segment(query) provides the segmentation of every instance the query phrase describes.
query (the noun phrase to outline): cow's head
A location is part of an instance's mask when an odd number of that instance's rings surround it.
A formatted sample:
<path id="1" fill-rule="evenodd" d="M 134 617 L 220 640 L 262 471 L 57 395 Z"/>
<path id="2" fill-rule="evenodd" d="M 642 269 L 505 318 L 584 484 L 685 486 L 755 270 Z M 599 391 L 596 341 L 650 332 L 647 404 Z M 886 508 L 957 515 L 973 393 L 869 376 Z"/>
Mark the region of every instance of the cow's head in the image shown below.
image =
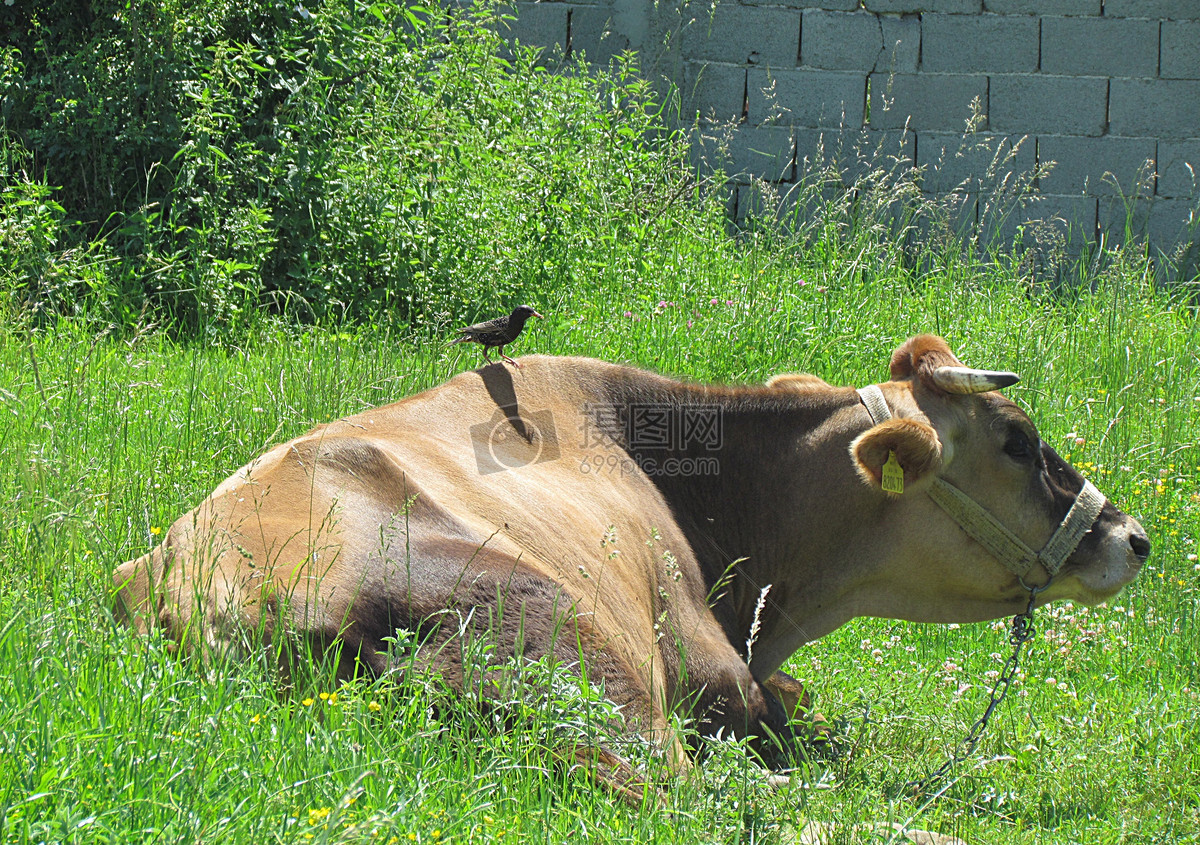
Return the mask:
<path id="1" fill-rule="evenodd" d="M 904 607 L 899 616 L 925 621 L 983 619 L 1006 614 L 1028 599 L 1028 588 L 1049 584 L 1038 602 L 1068 597 L 1092 605 L 1115 594 L 1135 577 L 1149 554 L 1150 544 L 1141 525 L 1096 493 L 1081 494 L 1086 480 L 1043 441 L 1026 413 L 995 391 L 1018 381 L 1014 374 L 966 369 L 941 338 L 927 335 L 910 339 L 895 352 L 890 363 L 892 382 L 881 386 L 888 408 L 875 416 L 876 424 L 854 440 L 851 450 L 861 478 L 886 498 L 905 523 L 899 570 L 909 569 L 910 581 L 897 598 Z M 970 508 L 976 507 L 1030 550 L 1040 552 L 1054 536 L 1058 546 L 1068 532 L 1056 533 L 1064 522 L 1078 523 L 1082 539 L 1069 538 L 1056 573 L 1047 572 L 1048 553 L 1023 572 L 988 546 L 989 537 L 972 536 Z M 904 492 L 885 492 L 884 466 L 891 456 L 903 471 Z M 945 503 L 947 491 L 968 500 L 965 517 Z M 1064 519 L 1078 499 L 1085 518 Z"/>

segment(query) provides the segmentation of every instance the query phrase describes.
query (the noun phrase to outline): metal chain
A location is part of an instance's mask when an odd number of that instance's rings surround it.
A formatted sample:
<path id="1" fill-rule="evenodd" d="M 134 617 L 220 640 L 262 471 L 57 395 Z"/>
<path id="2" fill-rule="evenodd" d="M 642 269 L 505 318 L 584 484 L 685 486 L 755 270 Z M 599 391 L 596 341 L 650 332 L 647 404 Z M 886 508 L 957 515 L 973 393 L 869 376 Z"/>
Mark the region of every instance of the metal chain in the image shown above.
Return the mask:
<path id="1" fill-rule="evenodd" d="M 1014 616 L 1008 639 L 1013 649 L 990 693 L 990 699 L 983 713 L 976 721 L 958 746 L 958 750 L 938 768 L 921 779 L 906 784 L 905 791 L 917 798 L 928 793 L 955 767 L 973 754 L 995 710 L 1005 698 L 1016 675 L 1020 656 L 1023 646 L 1037 635 L 1033 622 L 1033 613 L 1036 596 L 1047 584 L 1039 588 L 1031 588 L 1026 610 Z M 948 784 L 934 793 L 934 798 L 947 788 Z"/>

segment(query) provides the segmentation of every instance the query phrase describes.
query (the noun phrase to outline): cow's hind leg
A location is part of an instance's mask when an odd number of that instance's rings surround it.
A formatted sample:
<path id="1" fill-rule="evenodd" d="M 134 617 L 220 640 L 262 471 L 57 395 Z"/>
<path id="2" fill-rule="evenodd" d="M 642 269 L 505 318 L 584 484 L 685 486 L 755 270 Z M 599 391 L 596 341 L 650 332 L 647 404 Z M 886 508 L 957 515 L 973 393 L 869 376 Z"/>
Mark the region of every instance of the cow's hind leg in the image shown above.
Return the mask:
<path id="1" fill-rule="evenodd" d="M 627 665 L 593 624 L 592 614 L 579 612 L 572 598 L 555 581 L 513 556 L 445 538 L 433 548 L 425 542 L 404 561 L 404 575 L 392 583 L 389 604 L 394 625 L 412 632 L 419 644 L 412 660 L 417 668 L 432 671 L 451 689 L 467 695 L 519 731 L 531 713 L 551 731 L 548 739 L 556 759 L 570 767 L 580 767 L 628 801 L 641 804 L 647 794 L 648 774 L 633 766 L 615 750 L 642 735 L 662 739 L 667 722 L 634 668 Z M 682 752 L 667 741 L 668 765 L 677 770 Z M 379 590 L 364 593 L 378 597 Z"/>

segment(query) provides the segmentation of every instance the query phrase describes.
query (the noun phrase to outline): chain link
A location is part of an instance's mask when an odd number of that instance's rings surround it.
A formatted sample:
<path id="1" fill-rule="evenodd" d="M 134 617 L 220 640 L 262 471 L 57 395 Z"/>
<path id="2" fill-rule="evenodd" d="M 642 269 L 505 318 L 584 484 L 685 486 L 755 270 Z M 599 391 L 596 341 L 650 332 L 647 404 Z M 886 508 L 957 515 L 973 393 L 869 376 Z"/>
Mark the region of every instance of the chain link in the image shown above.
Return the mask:
<path id="1" fill-rule="evenodd" d="M 943 780 L 950 771 L 973 754 L 994 712 L 1007 695 L 1011 684 L 1016 675 L 1023 646 L 1037 635 L 1033 621 L 1033 612 L 1037 593 L 1044 587 L 1031 589 L 1028 603 L 1025 611 L 1013 617 L 1008 639 L 1013 649 L 990 693 L 989 701 L 984 711 L 958 745 L 956 752 L 938 768 L 921 779 L 906 784 L 905 791 L 917 798 L 926 795 Z M 947 788 L 948 784 L 934 793 L 934 798 Z"/>

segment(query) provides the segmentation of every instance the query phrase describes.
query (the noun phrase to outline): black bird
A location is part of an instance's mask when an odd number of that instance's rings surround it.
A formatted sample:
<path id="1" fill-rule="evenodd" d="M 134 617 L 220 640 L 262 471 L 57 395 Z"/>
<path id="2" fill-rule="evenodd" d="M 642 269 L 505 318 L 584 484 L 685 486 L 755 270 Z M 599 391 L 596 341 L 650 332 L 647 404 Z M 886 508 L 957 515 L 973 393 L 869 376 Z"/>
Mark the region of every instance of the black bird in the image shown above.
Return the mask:
<path id="1" fill-rule="evenodd" d="M 476 342 L 484 346 L 484 358 L 490 365 L 488 350 L 493 347 L 498 347 L 502 359 L 519 367 L 516 361 L 504 354 L 504 346 L 515 341 L 522 331 L 529 316 L 544 317 L 530 305 L 521 305 L 514 309 L 510 315 L 490 320 L 459 329 L 462 335 L 452 343 Z"/>

